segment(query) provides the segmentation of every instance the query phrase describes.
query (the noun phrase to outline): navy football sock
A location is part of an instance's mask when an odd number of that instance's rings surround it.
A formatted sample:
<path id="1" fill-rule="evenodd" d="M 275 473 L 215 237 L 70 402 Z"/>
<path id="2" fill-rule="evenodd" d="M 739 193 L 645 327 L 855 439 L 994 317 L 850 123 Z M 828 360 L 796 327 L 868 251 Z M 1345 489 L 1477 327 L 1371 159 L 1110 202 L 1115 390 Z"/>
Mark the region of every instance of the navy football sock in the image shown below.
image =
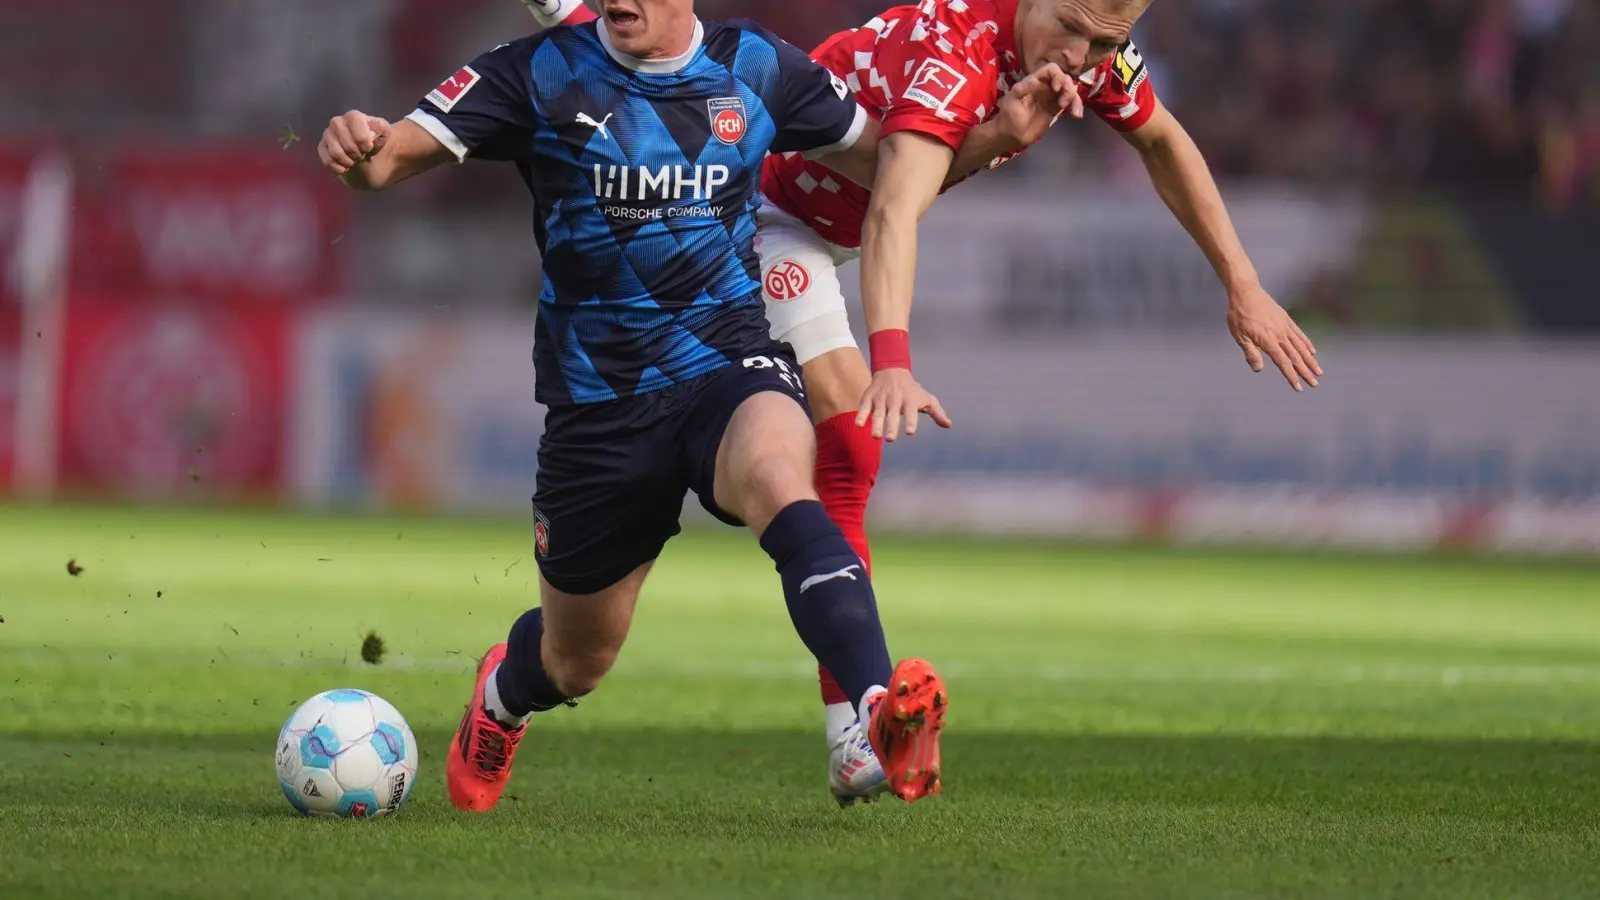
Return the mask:
<path id="1" fill-rule="evenodd" d="M 495 680 L 500 702 L 508 713 L 520 717 L 554 708 L 570 701 L 556 687 L 545 671 L 542 661 L 541 646 L 543 631 L 542 608 L 534 608 L 522 615 L 512 627 L 507 643 L 507 654 L 498 668 Z"/>
<path id="2" fill-rule="evenodd" d="M 782 509 L 759 539 L 762 547 L 774 561 L 780 575 L 790 616 L 803 643 L 833 676 L 856 708 L 869 688 L 887 685 L 893 671 L 870 580 L 859 558 L 819 501 L 798 501 Z"/>

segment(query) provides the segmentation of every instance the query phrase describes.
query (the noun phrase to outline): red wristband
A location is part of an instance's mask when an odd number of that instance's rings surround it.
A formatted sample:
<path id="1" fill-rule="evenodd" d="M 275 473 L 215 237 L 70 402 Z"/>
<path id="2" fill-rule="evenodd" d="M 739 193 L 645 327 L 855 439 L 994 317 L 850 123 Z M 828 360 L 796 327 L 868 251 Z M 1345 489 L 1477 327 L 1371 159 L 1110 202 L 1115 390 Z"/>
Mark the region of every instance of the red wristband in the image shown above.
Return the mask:
<path id="1" fill-rule="evenodd" d="M 872 333 L 869 337 L 871 368 L 873 372 L 896 368 L 911 370 L 911 358 L 908 331 L 901 329 L 888 329 Z"/>

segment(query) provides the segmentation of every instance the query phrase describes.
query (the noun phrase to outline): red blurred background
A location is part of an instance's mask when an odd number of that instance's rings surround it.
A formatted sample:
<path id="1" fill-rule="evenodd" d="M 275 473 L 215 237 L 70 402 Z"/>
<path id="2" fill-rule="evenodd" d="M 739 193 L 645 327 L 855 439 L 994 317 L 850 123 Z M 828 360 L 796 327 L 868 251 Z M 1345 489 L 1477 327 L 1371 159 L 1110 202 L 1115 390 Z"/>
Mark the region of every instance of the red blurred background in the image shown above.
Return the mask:
<path id="1" fill-rule="evenodd" d="M 1261 511 L 1304 501 L 1323 524 L 1353 509 L 1348 526 L 1291 526 L 1302 539 L 1479 546 L 1600 551 L 1600 315 L 1590 262 L 1600 242 L 1600 5 L 1578 0 L 1157 0 L 1135 32 L 1158 93 L 1192 132 L 1222 180 L 1240 229 L 1272 289 L 1326 347 L 1331 375 L 1317 397 L 1293 404 L 1242 373 L 1220 324 L 1221 294 L 1203 261 L 1153 197 L 1136 156 L 1098 122 L 1056 128 L 1039 149 L 940 202 L 924 229 L 930 252 L 919 275 L 918 355 L 956 382 L 940 392 L 983 409 L 984 433 L 892 452 L 877 513 L 887 525 L 927 524 L 907 484 L 943 484 L 943 527 L 1246 537 Z M 353 106 L 397 119 L 445 73 L 533 24 L 512 0 L 140 0 L 10 0 L 0 15 L 0 483 L 24 494 L 486 508 L 527 493 L 539 428 L 526 354 L 540 274 L 528 227 L 530 204 L 507 170 L 473 163 L 376 197 L 354 196 L 317 170 L 313 145 L 326 119 Z M 804 47 L 880 12 L 880 3 L 700 0 L 703 17 L 753 17 Z M 1009 367 L 1037 374 L 1052 396 L 1042 421 L 1016 380 L 961 377 Z M 1032 513 L 992 507 L 999 487 L 1054 500 Z M 1176 346 L 1141 363 L 1114 347 Z M 1425 524 L 1395 532 L 1395 509 Z"/>

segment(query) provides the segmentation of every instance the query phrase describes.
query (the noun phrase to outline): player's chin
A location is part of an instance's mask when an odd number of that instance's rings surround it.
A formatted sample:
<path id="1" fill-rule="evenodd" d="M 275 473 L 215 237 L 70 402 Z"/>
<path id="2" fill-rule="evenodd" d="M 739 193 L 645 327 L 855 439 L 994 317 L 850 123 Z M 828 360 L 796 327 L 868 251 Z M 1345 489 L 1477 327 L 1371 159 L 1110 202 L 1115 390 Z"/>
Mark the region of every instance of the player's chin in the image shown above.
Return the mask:
<path id="1" fill-rule="evenodd" d="M 642 17 L 637 10 L 624 3 L 612 3 L 604 5 L 603 13 L 609 32 L 613 38 L 639 38 L 643 36 L 644 24 Z"/>
<path id="2" fill-rule="evenodd" d="M 618 49 L 635 56 L 646 57 L 651 49 L 651 42 L 647 40 L 642 22 L 635 21 L 624 25 L 608 25 L 609 32 L 613 43 Z"/>

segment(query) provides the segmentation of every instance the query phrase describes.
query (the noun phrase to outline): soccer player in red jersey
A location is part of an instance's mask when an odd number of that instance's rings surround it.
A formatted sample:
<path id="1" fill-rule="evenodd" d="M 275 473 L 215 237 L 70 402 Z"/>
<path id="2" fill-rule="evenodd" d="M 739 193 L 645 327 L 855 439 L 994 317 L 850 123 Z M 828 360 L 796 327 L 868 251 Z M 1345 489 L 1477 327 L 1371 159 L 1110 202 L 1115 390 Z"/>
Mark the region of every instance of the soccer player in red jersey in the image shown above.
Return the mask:
<path id="1" fill-rule="evenodd" d="M 1225 322 L 1252 370 L 1261 371 L 1269 359 L 1297 392 L 1322 375 L 1313 344 L 1263 287 L 1234 229 L 1206 163 L 1187 132 L 1157 98 L 1130 31 L 1151 0 L 923 0 L 887 10 L 859 28 L 837 33 L 811 54 L 842 79 L 880 126 L 878 165 L 870 190 L 796 154 L 768 157 L 763 173 L 758 245 L 772 336 L 793 346 L 802 367 L 817 429 L 816 488 L 827 510 L 865 563 L 871 564 L 864 524 L 866 505 L 880 465 L 882 441 L 914 433 L 922 411 L 947 428 L 950 423 L 936 399 L 912 378 L 908 332 L 915 270 L 917 222 L 942 190 L 1010 159 L 1043 133 L 990 128 L 1011 86 L 1051 63 L 1075 80 L 1080 103 L 1114 128 L 1141 154 L 1156 190 L 1211 262 L 1229 297 Z M 830 786 L 843 803 L 875 796 L 882 775 L 849 704 L 824 670 L 821 677 L 831 751 Z M 862 298 L 869 332 L 870 368 L 851 333 L 835 267 L 859 254 L 863 262 Z M 579 0 L 524 0 L 545 26 L 592 18 Z"/>

